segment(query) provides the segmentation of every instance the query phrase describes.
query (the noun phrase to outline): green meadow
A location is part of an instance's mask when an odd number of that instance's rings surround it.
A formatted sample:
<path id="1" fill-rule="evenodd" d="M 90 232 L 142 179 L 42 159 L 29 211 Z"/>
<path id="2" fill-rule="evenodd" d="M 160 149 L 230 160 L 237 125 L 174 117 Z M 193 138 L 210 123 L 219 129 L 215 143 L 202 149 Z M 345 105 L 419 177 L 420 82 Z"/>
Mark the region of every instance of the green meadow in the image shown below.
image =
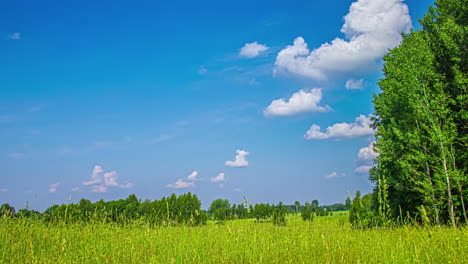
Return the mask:
<path id="1" fill-rule="evenodd" d="M 256 224 L 255 219 L 234 220 L 222 222 L 209 221 L 207 225 L 192 227 L 150 227 L 147 223 L 137 221 L 124 225 L 109 223 L 46 223 L 31 219 L 3 218 L 0 222 L 0 263 L 7 263 L 468 263 L 468 233 L 466 227 L 457 228 L 443 227 L 426 227 L 415 225 L 391 228 L 353 229 L 348 222 L 348 213 L 336 213 L 332 216 L 316 217 L 313 222 L 303 221 L 299 215 L 289 215 L 287 226 L 276 226 L 269 222 Z"/>

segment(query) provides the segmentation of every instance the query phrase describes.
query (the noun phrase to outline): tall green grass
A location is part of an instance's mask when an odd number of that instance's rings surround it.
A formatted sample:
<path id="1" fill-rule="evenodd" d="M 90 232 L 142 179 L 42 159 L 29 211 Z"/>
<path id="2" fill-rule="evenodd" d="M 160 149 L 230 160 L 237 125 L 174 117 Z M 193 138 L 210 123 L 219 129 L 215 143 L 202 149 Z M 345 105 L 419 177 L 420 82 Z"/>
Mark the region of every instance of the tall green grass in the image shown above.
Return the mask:
<path id="1" fill-rule="evenodd" d="M 389 229 L 354 230 L 350 228 L 346 214 L 327 217 L 318 217 L 312 222 L 303 222 L 299 216 L 288 216 L 288 225 L 283 227 L 275 226 L 271 223 L 256 223 L 252 220 L 239 220 L 229 221 L 222 225 L 210 221 L 207 226 L 191 227 L 158 227 L 152 228 L 142 222 L 136 222 L 123 226 L 110 223 L 72 224 L 57 223 L 49 224 L 29 219 L 15 219 L 5 218 L 0 220 L 0 263 L 7 263 L 468 263 L 468 233 L 466 228 L 428 227 L 409 226 Z"/>

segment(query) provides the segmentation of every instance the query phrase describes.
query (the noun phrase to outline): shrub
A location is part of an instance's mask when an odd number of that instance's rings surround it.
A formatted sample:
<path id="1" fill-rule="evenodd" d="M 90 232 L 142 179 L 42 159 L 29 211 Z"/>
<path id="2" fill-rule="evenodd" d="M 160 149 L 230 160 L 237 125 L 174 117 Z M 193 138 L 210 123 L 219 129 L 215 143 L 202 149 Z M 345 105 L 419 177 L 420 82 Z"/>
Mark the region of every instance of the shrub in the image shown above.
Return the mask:
<path id="1" fill-rule="evenodd" d="M 313 221 L 314 217 L 313 206 L 309 203 L 307 201 L 303 207 L 302 211 L 301 216 L 304 221 Z"/>
<path id="2" fill-rule="evenodd" d="M 273 224 L 279 226 L 285 226 L 287 222 L 286 219 L 287 210 L 283 205 L 281 201 L 275 208 L 273 212 Z"/>

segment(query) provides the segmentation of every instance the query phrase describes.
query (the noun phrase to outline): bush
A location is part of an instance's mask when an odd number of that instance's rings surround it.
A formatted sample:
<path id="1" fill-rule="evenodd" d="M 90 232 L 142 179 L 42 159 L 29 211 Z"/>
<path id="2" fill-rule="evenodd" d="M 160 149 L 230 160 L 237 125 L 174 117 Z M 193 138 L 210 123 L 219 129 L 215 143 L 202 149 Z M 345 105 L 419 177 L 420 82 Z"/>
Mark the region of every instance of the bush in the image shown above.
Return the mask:
<path id="1" fill-rule="evenodd" d="M 359 196 L 361 195 L 360 191 L 357 191 L 354 199 L 353 200 L 349 215 L 350 215 L 349 219 L 351 224 L 353 228 L 366 228 L 373 227 L 379 225 L 381 221 L 375 216 L 371 210 L 370 195 L 366 195 L 362 198 Z"/>
<path id="2" fill-rule="evenodd" d="M 286 226 L 287 221 L 286 220 L 287 209 L 283 206 L 282 202 L 280 202 L 275 208 L 273 212 L 273 224 L 279 226 Z"/>
<path id="3" fill-rule="evenodd" d="M 304 221 L 313 221 L 314 217 L 313 207 L 310 203 L 306 202 L 306 203 L 303 207 L 302 211 L 301 216 Z"/>

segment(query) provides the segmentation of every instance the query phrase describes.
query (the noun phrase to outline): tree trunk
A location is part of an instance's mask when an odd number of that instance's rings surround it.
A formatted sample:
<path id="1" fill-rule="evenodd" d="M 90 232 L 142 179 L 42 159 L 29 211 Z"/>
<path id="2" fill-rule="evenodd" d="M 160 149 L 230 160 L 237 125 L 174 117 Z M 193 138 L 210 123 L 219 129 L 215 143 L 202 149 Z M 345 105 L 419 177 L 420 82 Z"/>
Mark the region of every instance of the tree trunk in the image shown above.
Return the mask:
<path id="1" fill-rule="evenodd" d="M 450 180 L 447 165 L 446 154 L 442 142 L 440 142 L 440 146 L 443 157 L 442 161 L 443 161 L 444 172 L 446 179 L 447 188 L 448 200 L 448 208 L 452 224 L 453 227 L 456 227 L 455 216 L 454 208 L 453 206 L 453 202 L 450 184 Z"/>
<path id="2" fill-rule="evenodd" d="M 458 186 L 460 194 L 461 201 L 463 214 L 464 215 L 465 223 L 466 224 L 468 224 L 468 220 L 465 207 L 462 187 L 458 182 Z"/>
<path id="3" fill-rule="evenodd" d="M 462 207 L 463 217 L 464 215 L 465 224 L 467 224 L 468 226 L 468 219 L 465 207 L 462 184 L 461 186 L 459 179 L 457 179 L 458 190 L 459 190 Z M 456 161 L 453 149 L 453 147 L 451 144 L 451 154 L 453 169 L 456 170 Z"/>
<path id="4" fill-rule="evenodd" d="M 432 176 L 431 178 L 429 166 L 426 160 L 426 167 L 427 175 L 426 173 L 429 183 L 430 181 L 431 189 L 431 194 L 433 202 L 433 209 L 435 213 L 436 221 L 437 225 L 440 225 L 439 213 L 439 209 L 437 203 L 437 201 L 435 195 L 432 180 Z"/>
<path id="5" fill-rule="evenodd" d="M 432 206 L 435 213 L 435 218 L 437 226 L 438 225 L 440 225 L 439 210 L 438 204 L 437 201 L 434 190 L 433 184 L 433 180 L 431 176 L 431 173 L 429 165 L 427 160 L 425 161 L 426 169 L 426 176 L 428 181 L 430 185 L 431 190 Z M 419 132 L 421 131 L 420 129 L 418 120 L 416 120 L 416 126 Z M 423 152 L 426 156 L 428 154 L 428 150 L 423 147 Z M 424 104 L 421 101 L 421 106 L 422 104 L 424 108 Z"/>

